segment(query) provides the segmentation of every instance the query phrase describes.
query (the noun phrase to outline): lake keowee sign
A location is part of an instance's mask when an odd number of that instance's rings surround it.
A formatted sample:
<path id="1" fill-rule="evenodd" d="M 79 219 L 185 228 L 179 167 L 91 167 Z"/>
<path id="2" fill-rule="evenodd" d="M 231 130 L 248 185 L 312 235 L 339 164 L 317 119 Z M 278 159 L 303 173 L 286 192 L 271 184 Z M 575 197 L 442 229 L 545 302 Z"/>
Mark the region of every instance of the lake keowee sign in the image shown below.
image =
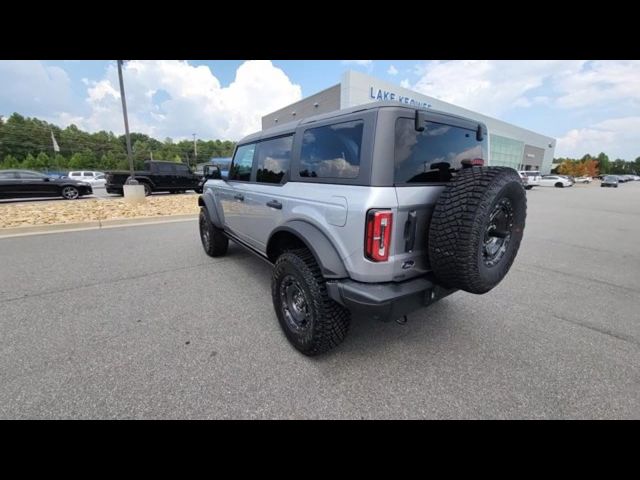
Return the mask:
<path id="1" fill-rule="evenodd" d="M 378 89 L 374 87 L 370 86 L 369 91 L 369 96 L 372 100 L 379 101 L 395 101 L 412 106 L 427 108 L 431 108 L 431 104 L 409 97 L 405 95 L 400 95 L 394 92 L 382 89 Z"/>

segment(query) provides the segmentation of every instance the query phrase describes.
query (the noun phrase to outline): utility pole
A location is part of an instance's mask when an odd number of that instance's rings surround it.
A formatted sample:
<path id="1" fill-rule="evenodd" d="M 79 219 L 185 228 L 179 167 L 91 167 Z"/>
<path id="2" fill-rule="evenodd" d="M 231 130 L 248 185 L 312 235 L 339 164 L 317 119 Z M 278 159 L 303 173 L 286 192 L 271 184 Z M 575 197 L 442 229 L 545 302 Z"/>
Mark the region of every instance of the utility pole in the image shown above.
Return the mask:
<path id="1" fill-rule="evenodd" d="M 126 143 L 130 170 L 130 175 L 125 183 L 129 185 L 138 185 L 138 182 L 135 177 L 132 152 L 129 129 L 125 94 L 122 71 L 123 60 L 118 60 L 117 62 L 119 79 L 120 90 L 122 105 L 124 119 Z"/>
<path id="2" fill-rule="evenodd" d="M 194 168 L 197 168 L 197 148 L 196 137 L 196 133 L 193 133 L 194 143 L 194 157 L 195 163 Z"/>

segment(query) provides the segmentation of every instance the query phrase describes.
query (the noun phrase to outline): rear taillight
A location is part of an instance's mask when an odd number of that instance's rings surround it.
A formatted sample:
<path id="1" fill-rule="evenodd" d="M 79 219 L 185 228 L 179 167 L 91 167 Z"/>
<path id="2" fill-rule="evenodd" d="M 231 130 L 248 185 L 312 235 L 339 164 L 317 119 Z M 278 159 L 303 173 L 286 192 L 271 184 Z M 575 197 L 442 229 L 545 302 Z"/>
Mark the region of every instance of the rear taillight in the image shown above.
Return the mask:
<path id="1" fill-rule="evenodd" d="M 370 210 L 367 214 L 366 224 L 365 247 L 365 254 L 368 259 L 377 262 L 387 261 L 389 257 L 389 253 L 391 236 L 392 221 L 393 215 L 390 210 Z"/>

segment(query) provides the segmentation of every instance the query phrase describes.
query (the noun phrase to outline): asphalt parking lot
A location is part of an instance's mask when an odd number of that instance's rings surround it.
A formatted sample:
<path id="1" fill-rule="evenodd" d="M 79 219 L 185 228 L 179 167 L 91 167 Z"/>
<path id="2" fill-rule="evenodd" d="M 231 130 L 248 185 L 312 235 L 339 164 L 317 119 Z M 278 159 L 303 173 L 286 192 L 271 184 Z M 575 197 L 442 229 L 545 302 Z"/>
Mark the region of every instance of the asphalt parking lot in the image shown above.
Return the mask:
<path id="1" fill-rule="evenodd" d="M 459 292 L 411 316 L 406 326 L 355 318 L 348 338 L 338 349 L 312 360 L 292 349 L 279 329 L 270 300 L 270 267 L 232 244 L 226 257 L 212 260 L 202 251 L 195 221 L 0 239 L 0 418 L 633 418 L 640 416 L 640 182 L 625 184 L 616 189 L 602 189 L 597 183 L 565 189 L 536 188 L 528 192 L 528 216 L 522 248 L 506 280 L 483 297 Z"/>

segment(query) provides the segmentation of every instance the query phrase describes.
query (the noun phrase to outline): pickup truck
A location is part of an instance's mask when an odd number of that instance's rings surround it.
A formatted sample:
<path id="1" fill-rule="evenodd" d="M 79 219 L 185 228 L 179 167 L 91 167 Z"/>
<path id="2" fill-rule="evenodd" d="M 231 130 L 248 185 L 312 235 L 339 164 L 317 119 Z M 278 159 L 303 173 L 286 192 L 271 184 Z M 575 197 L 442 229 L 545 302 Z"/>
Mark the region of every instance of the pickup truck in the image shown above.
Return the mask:
<path id="1" fill-rule="evenodd" d="M 144 161 L 144 170 L 134 171 L 135 178 L 145 189 L 145 195 L 149 195 L 154 192 L 184 192 L 187 190 L 192 190 L 199 191 L 199 186 L 202 176 L 195 173 L 186 165 L 174 162 L 156 161 Z M 130 174 L 130 172 L 122 170 L 120 171 L 110 171 L 105 173 L 106 182 L 105 187 L 107 193 L 123 195 L 123 186 Z"/>

